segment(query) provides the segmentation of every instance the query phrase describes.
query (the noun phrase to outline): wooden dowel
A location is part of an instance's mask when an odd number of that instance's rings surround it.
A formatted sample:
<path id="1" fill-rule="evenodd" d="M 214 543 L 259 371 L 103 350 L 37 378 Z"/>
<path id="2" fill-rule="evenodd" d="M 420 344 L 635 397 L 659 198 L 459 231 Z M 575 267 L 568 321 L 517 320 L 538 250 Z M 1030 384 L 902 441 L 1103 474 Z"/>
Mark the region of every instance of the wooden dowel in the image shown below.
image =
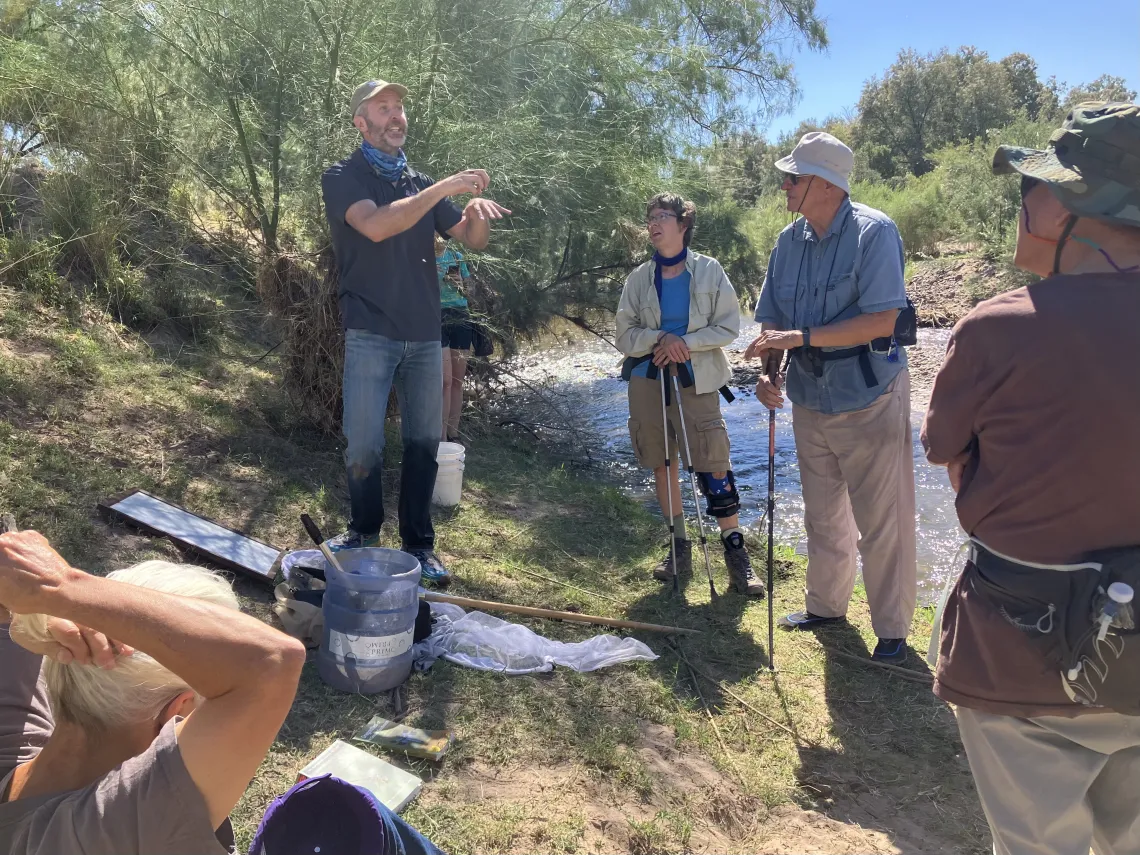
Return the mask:
<path id="1" fill-rule="evenodd" d="M 826 653 L 864 665 L 881 668 L 906 679 L 929 684 L 933 682 L 933 678 L 929 674 L 876 661 L 832 648 L 821 644 L 820 646 Z"/>
<path id="2" fill-rule="evenodd" d="M 464 608 L 503 612 L 563 621 L 607 626 L 617 628 L 672 634 L 690 635 L 701 634 L 699 630 L 587 615 L 571 612 L 524 606 L 460 597 L 425 591 L 420 593 L 420 597 L 427 601 L 453 604 Z"/>

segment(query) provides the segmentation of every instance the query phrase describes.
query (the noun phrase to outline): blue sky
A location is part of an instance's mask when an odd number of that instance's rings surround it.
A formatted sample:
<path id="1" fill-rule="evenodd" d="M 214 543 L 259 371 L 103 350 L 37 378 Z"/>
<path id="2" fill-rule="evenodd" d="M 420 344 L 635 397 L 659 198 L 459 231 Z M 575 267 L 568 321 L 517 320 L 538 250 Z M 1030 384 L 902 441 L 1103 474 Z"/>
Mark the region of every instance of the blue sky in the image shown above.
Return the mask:
<path id="1" fill-rule="evenodd" d="M 796 127 L 803 119 L 822 119 L 857 104 L 864 81 L 885 71 L 904 47 L 924 53 L 971 44 L 987 52 L 994 61 L 1014 52 L 1023 52 L 1036 59 L 1041 80 L 1053 75 L 1071 85 L 1087 82 L 1105 73 L 1125 77 L 1133 90 L 1140 90 L 1140 2 L 1133 0 L 1044 0 L 1034 3 L 984 0 L 817 0 L 817 12 L 826 19 L 830 46 L 824 54 L 803 50 L 791 55 L 803 97 L 790 114 L 776 118 L 765 131 L 770 140 Z"/>

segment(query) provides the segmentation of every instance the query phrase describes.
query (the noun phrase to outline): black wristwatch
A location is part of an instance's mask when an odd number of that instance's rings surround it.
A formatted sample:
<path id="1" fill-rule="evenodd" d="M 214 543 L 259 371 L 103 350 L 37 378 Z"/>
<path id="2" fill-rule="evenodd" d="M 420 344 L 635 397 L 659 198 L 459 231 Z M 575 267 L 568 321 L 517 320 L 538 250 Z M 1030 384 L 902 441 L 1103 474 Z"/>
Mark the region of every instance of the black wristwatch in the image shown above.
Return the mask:
<path id="1" fill-rule="evenodd" d="M 803 347 L 810 347 L 810 329 L 807 327 L 805 327 L 800 330 L 803 337 Z"/>

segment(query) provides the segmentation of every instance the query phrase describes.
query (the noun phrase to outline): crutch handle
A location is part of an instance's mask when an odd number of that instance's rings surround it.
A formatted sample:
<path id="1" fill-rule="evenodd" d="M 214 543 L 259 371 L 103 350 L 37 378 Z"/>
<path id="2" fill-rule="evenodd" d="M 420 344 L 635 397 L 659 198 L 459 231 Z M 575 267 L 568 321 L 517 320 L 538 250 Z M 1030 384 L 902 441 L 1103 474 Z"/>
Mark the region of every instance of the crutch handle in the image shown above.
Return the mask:
<path id="1" fill-rule="evenodd" d="M 778 351 L 774 350 L 769 352 L 766 360 L 765 373 L 771 383 L 779 387 L 779 377 L 784 351 Z"/>

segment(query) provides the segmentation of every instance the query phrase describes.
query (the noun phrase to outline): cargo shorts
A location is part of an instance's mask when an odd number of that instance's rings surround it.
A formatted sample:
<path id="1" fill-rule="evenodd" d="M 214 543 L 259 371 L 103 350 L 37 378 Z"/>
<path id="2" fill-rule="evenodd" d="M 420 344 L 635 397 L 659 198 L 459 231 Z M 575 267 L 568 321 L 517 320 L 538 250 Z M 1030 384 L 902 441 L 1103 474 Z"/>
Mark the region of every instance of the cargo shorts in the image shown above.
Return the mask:
<path id="1" fill-rule="evenodd" d="M 693 386 L 680 389 L 689 445 L 693 456 L 692 466 L 696 472 L 723 472 L 731 469 L 729 435 L 720 408 L 720 395 L 716 392 L 697 395 Z M 642 467 L 652 469 L 664 466 L 666 461 L 666 434 L 663 420 L 660 379 L 651 380 L 634 375 L 629 382 L 629 432 L 635 456 Z M 671 390 L 668 412 L 669 425 L 668 436 L 669 459 L 675 459 L 679 449 L 684 460 L 681 427 L 675 393 Z"/>

